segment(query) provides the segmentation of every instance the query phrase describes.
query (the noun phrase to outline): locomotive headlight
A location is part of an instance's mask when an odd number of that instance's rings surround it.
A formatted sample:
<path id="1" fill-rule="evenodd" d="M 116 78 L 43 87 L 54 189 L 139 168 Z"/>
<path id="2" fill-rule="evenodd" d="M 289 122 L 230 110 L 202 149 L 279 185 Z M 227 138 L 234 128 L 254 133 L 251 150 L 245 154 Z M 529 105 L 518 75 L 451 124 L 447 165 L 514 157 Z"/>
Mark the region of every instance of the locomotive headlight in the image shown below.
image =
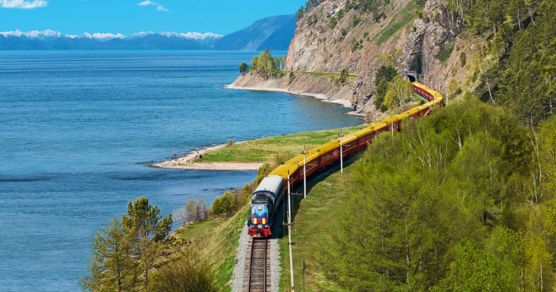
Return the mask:
<path id="1" fill-rule="evenodd" d="M 257 222 L 257 218 L 255 217 L 253 218 L 252 219 L 253 224 L 255 224 L 256 226 Z"/>
<path id="2" fill-rule="evenodd" d="M 266 216 L 265 218 L 264 216 L 262 219 L 262 224 L 266 224 L 267 220 Z"/>

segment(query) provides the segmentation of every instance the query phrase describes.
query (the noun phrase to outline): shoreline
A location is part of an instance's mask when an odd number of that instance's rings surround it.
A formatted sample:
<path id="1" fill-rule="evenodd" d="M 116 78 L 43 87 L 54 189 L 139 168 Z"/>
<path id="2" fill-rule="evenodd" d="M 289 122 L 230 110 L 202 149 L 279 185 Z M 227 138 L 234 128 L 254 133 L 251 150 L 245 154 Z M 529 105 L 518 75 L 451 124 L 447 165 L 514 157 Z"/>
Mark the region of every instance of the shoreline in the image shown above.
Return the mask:
<path id="1" fill-rule="evenodd" d="M 175 158 L 168 159 L 158 162 L 150 162 L 145 165 L 155 168 L 166 169 L 200 170 L 229 171 L 251 171 L 258 170 L 263 163 L 232 162 L 200 162 L 194 161 L 205 153 L 215 151 L 226 147 L 228 144 L 220 144 L 218 145 L 208 146 L 195 150 L 190 151 Z M 243 141 L 235 143 L 243 143 Z"/>
<path id="2" fill-rule="evenodd" d="M 351 115 L 360 116 L 364 116 L 364 114 L 359 113 L 353 110 L 353 104 L 349 101 L 344 99 L 338 99 L 336 100 L 330 99 L 330 97 L 324 94 L 318 93 L 314 93 L 302 91 L 297 91 L 281 88 L 276 88 L 274 87 L 268 88 L 236 86 L 232 82 L 231 84 L 225 85 L 224 88 L 234 90 L 245 90 L 256 91 L 277 92 L 290 94 L 300 96 L 312 97 L 322 101 L 322 102 L 333 103 L 338 104 L 346 108 L 352 109 L 351 111 L 346 114 Z"/>
<path id="3" fill-rule="evenodd" d="M 228 171 L 257 171 L 263 163 L 257 162 L 203 162 L 195 161 L 203 154 L 225 148 L 228 144 L 219 144 L 217 145 L 207 146 L 187 152 L 177 157 L 167 159 L 157 162 L 150 162 L 145 164 L 149 167 L 164 169 L 199 170 Z M 273 87 L 269 88 L 249 87 L 237 86 L 232 83 L 223 86 L 224 88 L 232 90 L 247 90 L 254 91 L 277 92 L 307 97 L 315 98 L 323 102 L 338 104 L 346 108 L 353 109 L 352 103 L 348 100 L 342 99 L 333 100 L 328 96 L 324 94 L 299 91 Z M 357 116 L 365 116 L 355 111 L 351 111 L 346 114 Z M 233 144 L 240 144 L 248 141 L 240 141 Z"/>

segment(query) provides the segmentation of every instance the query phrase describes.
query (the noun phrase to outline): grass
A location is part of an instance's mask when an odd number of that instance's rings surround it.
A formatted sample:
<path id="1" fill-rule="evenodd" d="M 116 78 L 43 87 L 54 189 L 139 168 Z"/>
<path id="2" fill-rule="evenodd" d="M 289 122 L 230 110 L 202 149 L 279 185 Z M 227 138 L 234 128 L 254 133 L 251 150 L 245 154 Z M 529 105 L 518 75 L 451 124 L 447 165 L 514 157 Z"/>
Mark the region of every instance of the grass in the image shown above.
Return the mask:
<path id="1" fill-rule="evenodd" d="M 387 26 L 378 33 L 375 37 L 377 44 L 382 44 L 392 37 L 394 35 L 402 28 L 411 22 L 417 17 L 416 10 L 419 6 L 416 1 L 412 1 L 405 7 L 401 10 L 395 18 L 391 19 Z"/>
<path id="2" fill-rule="evenodd" d="M 333 235 L 337 229 L 337 218 L 343 210 L 342 206 L 349 196 L 350 190 L 349 179 L 355 168 L 355 162 L 345 168 L 344 175 L 338 171 L 315 183 L 308 192 L 306 199 L 296 203 L 299 208 L 296 213 L 292 232 L 295 282 L 296 287 L 298 291 L 344 291 L 337 284 L 327 279 L 322 270 L 321 266 L 324 259 L 321 252 L 333 239 Z M 290 284 L 290 275 L 288 251 L 288 240 L 287 236 L 280 239 L 281 265 L 281 291 L 287 291 Z"/>
<path id="3" fill-rule="evenodd" d="M 324 143 L 337 138 L 340 131 L 340 129 L 327 130 L 311 132 L 305 132 L 287 135 L 262 138 L 253 140 L 243 143 L 238 143 L 230 145 L 215 151 L 204 154 L 202 161 L 211 162 L 260 162 L 271 161 L 278 156 L 286 156 L 290 157 L 300 153 L 303 149 L 303 145 L 310 149 Z M 349 134 L 364 127 L 364 125 L 341 129 L 345 134 Z"/>
<path id="4" fill-rule="evenodd" d="M 213 268 L 215 275 L 216 286 L 220 287 L 221 291 L 231 291 L 230 283 L 235 262 L 235 258 L 241 231 L 247 217 L 248 211 L 247 207 L 245 207 L 230 218 L 223 218 L 217 217 L 208 219 L 208 220 L 192 224 L 174 234 L 175 237 L 187 240 L 192 247 L 199 252 L 201 257 L 209 262 Z"/>

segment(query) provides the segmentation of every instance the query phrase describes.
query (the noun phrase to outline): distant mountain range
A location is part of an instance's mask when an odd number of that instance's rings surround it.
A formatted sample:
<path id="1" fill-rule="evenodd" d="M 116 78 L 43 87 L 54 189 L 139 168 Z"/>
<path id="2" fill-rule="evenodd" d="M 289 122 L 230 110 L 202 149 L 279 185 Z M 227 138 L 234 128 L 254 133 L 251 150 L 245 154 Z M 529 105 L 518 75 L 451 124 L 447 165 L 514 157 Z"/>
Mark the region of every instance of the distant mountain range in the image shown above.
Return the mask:
<path id="1" fill-rule="evenodd" d="M 110 50 L 115 49 L 119 50 L 132 49 L 144 50 L 161 49 L 218 50 L 262 50 L 266 49 L 277 50 L 287 50 L 295 31 L 295 15 L 285 15 L 265 18 L 257 21 L 247 28 L 225 36 L 219 34 L 191 32 L 184 33 L 168 32 L 157 33 L 151 32 L 141 32 L 130 35 L 115 33 L 84 33 L 80 35 L 72 35 L 50 30 L 22 32 L 18 30 L 5 32 L 0 32 L 0 50 Z"/>

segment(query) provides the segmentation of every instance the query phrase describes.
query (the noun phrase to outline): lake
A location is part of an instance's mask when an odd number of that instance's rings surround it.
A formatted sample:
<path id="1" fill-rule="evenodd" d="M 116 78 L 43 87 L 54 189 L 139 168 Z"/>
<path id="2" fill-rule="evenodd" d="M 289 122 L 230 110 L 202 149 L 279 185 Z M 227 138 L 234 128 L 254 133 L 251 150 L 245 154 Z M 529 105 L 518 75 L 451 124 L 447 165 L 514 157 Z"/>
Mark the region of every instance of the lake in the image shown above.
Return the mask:
<path id="1" fill-rule="evenodd" d="M 209 204 L 217 196 L 231 187 L 239 187 L 255 178 L 255 172 L 167 170 L 146 167 L 144 162 L 160 160 L 204 146 L 265 136 L 354 125 L 360 123 L 360 119 L 345 114 L 350 110 L 335 104 L 324 103 L 313 98 L 277 93 L 229 90 L 223 87 L 237 77 L 240 62 L 249 62 L 256 52 L 142 51 L 6 51 L 0 53 L 0 227 L 3 234 L 0 240 L 0 291 L 75 291 L 80 289 L 79 280 L 87 271 L 94 233 L 127 210 L 127 201 L 145 195 L 167 215 L 177 209 L 189 198 L 202 198 Z"/>

